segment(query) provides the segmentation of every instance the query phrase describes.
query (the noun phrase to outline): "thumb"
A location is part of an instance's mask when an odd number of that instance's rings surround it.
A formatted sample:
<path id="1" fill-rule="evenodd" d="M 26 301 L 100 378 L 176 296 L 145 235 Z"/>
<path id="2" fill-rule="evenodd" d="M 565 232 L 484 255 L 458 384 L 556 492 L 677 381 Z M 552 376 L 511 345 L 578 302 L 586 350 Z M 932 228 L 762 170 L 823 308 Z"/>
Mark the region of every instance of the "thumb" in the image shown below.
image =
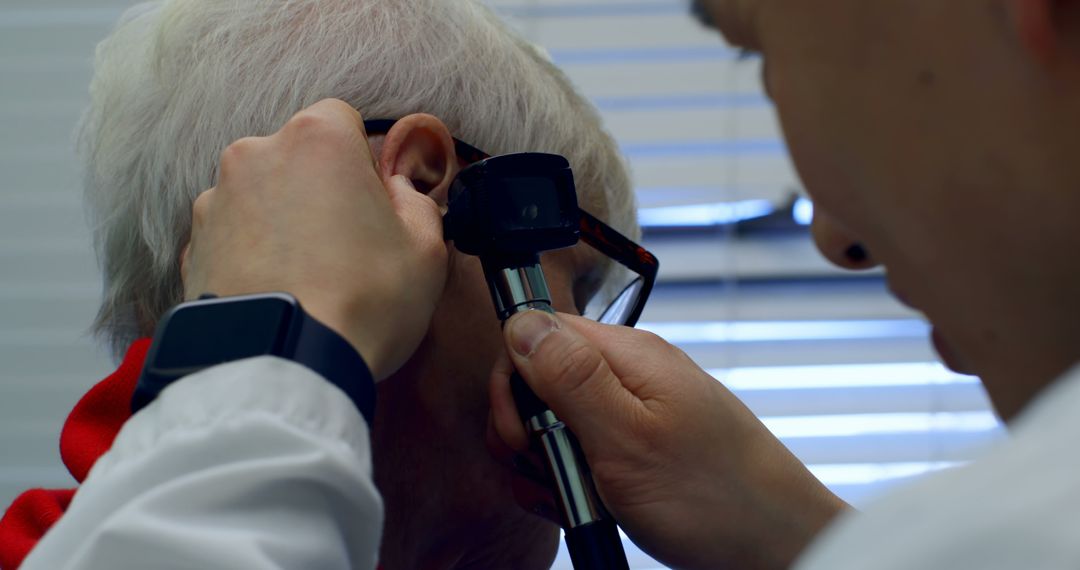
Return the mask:
<path id="1" fill-rule="evenodd" d="M 586 450 L 603 448 L 631 426 L 626 423 L 641 415 L 642 402 L 621 384 L 600 349 L 574 327 L 572 317 L 536 311 L 526 311 L 511 318 L 504 329 L 504 335 L 514 366 L 533 390 L 577 436 Z"/>
<path id="2" fill-rule="evenodd" d="M 395 175 L 389 179 L 386 185 L 388 194 L 393 208 L 408 230 L 409 234 L 420 239 L 423 244 L 443 244 L 443 237 L 442 216 L 438 206 L 431 198 L 417 190 L 410 179 L 403 175 Z"/>

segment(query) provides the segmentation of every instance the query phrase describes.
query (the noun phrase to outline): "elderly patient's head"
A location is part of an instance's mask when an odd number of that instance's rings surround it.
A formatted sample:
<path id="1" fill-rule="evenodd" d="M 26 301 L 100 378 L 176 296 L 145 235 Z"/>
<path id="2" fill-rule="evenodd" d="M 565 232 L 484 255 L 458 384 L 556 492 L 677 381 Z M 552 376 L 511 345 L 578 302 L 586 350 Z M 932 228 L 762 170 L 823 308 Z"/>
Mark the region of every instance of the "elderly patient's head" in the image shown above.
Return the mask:
<path id="1" fill-rule="evenodd" d="M 82 125 L 79 147 L 86 164 L 86 190 L 106 283 L 105 296 L 96 326 L 120 353 L 134 338 L 151 335 L 158 316 L 183 298 L 178 259 L 189 233 L 192 200 L 215 183 L 218 154 L 236 138 L 273 134 L 295 112 L 325 97 L 342 98 L 370 118 L 403 118 L 387 135 L 372 137 L 381 176 L 408 175 L 418 188 L 444 204 L 448 185 L 459 167 L 450 135 L 495 154 L 535 150 L 563 154 L 573 163 L 584 207 L 633 234 L 632 203 L 625 166 L 593 110 L 541 54 L 506 29 L 488 10 L 471 0 L 168 0 L 132 8 L 112 35 L 98 48 L 91 106 Z M 377 481 L 386 501 L 387 522 L 381 559 L 387 568 L 462 566 L 539 568 L 549 562 L 558 539 L 555 527 L 521 510 L 513 501 L 506 476 L 484 449 L 487 377 L 503 344 L 478 261 L 452 252 L 450 278 L 424 344 L 400 372 L 382 385 L 374 438 Z M 544 264 L 558 309 L 570 312 L 583 305 L 596 286 L 599 261 L 576 249 L 545 256 Z"/>

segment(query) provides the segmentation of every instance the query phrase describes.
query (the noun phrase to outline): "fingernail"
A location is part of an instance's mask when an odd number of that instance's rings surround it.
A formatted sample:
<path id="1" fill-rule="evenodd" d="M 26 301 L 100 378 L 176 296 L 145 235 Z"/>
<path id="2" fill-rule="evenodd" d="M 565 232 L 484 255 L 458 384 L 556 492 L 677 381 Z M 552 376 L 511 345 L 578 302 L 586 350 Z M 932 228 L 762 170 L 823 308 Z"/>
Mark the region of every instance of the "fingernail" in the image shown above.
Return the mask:
<path id="1" fill-rule="evenodd" d="M 543 311 L 531 310 L 520 314 L 511 319 L 509 326 L 512 347 L 517 354 L 527 357 L 532 355 L 541 342 L 551 333 L 559 329 L 559 324 L 555 317 Z"/>

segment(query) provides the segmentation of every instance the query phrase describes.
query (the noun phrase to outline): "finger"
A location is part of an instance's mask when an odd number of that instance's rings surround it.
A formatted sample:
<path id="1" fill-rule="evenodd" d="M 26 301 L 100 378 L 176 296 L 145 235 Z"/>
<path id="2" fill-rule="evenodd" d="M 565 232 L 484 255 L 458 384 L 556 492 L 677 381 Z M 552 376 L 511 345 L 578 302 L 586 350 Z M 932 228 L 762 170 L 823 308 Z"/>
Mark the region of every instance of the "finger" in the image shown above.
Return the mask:
<path id="1" fill-rule="evenodd" d="M 516 502 L 525 510 L 550 521 L 556 524 L 560 524 L 559 516 L 556 507 L 554 496 L 549 488 L 536 482 L 530 478 L 515 473 L 511 480 L 511 489 Z"/>
<path id="2" fill-rule="evenodd" d="M 445 250 L 443 235 L 442 215 L 437 204 L 428 196 L 418 191 L 407 176 L 395 175 L 388 180 L 386 188 L 392 205 L 410 235 L 419 240 L 421 244 L 432 246 L 440 246 Z"/>
<path id="3" fill-rule="evenodd" d="M 621 384 L 598 347 L 572 326 L 563 326 L 562 317 L 536 311 L 528 311 L 514 316 L 504 328 L 504 336 L 514 365 L 537 395 L 576 433 L 586 450 L 599 448 L 632 431 L 645 411 L 642 402 Z"/>
<path id="4" fill-rule="evenodd" d="M 645 402 L 670 395 L 671 367 L 689 363 L 683 353 L 653 333 L 623 326 L 605 324 L 576 315 L 559 314 L 560 322 L 592 343 L 601 353 L 620 384 L 640 401 Z M 677 355 L 683 358 L 672 358 Z"/>
<path id="5" fill-rule="evenodd" d="M 498 463 L 511 470 L 517 474 L 546 488 L 549 483 L 548 478 L 544 470 L 541 458 L 535 451 L 527 450 L 517 450 L 506 444 L 496 430 L 492 417 L 489 413 L 487 425 L 487 431 L 485 435 L 485 443 L 488 450 Z"/>
<path id="6" fill-rule="evenodd" d="M 554 498 L 550 489 L 549 479 L 541 466 L 540 459 L 535 453 L 523 450 L 519 451 L 507 445 L 495 428 L 493 416 L 489 414 L 485 439 L 486 447 L 495 459 L 511 473 L 511 486 L 516 502 L 524 509 L 559 524 L 555 509 Z"/>
<path id="7" fill-rule="evenodd" d="M 512 449 L 520 452 L 527 451 L 529 444 L 523 422 L 516 408 L 510 388 L 509 379 L 513 372 L 513 368 L 509 358 L 504 355 L 497 360 L 489 385 L 489 391 L 492 409 L 491 417 L 493 427 L 503 442 Z"/>
<path id="8" fill-rule="evenodd" d="M 513 468 L 513 459 L 519 452 L 507 444 L 499 433 L 494 424 L 494 419 L 493 414 L 489 413 L 488 415 L 485 436 L 485 445 L 492 457 L 499 463 L 508 468 Z"/>

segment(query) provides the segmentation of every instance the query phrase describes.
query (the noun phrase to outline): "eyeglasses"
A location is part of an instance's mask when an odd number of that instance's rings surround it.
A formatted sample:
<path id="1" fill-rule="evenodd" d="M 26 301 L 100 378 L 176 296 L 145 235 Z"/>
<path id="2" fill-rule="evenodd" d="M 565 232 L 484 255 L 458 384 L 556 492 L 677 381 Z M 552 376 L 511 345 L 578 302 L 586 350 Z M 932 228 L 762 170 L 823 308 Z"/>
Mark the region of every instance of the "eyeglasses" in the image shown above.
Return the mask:
<path id="1" fill-rule="evenodd" d="M 640 317 L 646 302 L 655 284 L 659 263 L 653 254 L 584 210 L 579 209 L 580 217 L 579 237 L 582 241 L 617 264 L 608 280 L 614 285 L 604 288 L 584 309 L 583 316 L 602 323 L 634 327 Z M 455 138 L 454 143 L 458 158 L 465 164 L 472 164 L 492 157 L 488 154 Z M 395 119 L 364 120 L 365 128 L 368 134 L 387 134 L 395 123 Z"/>

